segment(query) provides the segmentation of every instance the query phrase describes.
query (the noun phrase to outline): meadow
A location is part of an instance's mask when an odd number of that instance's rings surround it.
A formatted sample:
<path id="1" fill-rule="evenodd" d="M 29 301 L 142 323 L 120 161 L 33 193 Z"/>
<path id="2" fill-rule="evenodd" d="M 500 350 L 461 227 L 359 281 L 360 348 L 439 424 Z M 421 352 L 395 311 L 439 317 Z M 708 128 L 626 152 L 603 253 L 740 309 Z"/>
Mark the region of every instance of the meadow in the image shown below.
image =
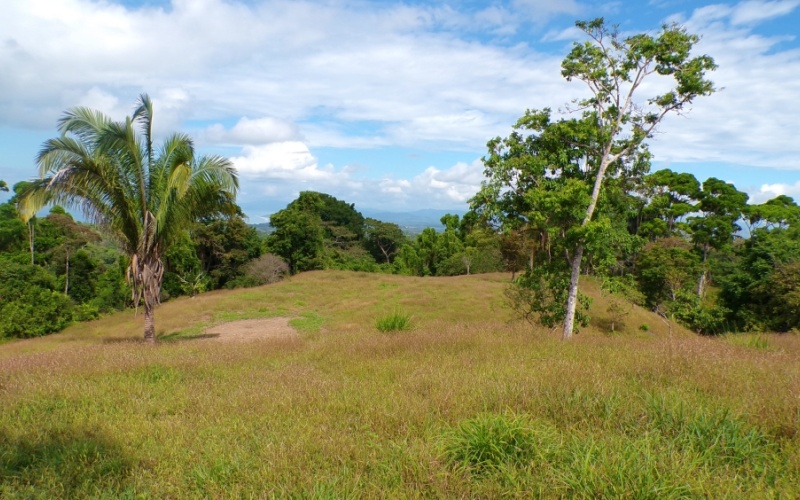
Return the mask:
<path id="1" fill-rule="evenodd" d="M 700 337 L 634 306 L 612 334 L 607 301 L 592 280 L 585 282 L 592 304 L 593 325 L 563 343 L 559 333 L 514 320 L 502 294 L 510 279 L 507 273 L 432 279 L 324 270 L 300 274 L 278 284 L 243 290 L 217 291 L 167 302 L 156 310 L 157 347 L 141 343 L 142 317 L 130 311 L 75 325 L 58 335 L 0 344 L 0 498 L 92 497 L 97 498 L 340 498 L 565 497 L 588 498 L 796 498 L 800 493 L 800 339 L 794 333 Z M 236 320 L 288 316 L 297 336 L 226 343 L 205 332 L 209 327 Z"/>

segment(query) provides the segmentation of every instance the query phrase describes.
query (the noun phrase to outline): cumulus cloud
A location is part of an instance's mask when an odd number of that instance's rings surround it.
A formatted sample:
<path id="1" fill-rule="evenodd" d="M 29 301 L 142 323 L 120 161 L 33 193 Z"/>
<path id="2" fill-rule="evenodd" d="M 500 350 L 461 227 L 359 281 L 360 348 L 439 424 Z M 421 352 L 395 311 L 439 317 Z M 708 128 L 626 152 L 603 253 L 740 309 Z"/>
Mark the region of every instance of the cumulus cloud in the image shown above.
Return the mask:
<path id="1" fill-rule="evenodd" d="M 471 2 L 331 2 L 315 0 L 175 0 L 161 3 L 84 0 L 7 0 L 0 21 L 0 66 L 13 69 L 0 73 L 0 94 L 14 97 L 0 102 L 0 128 L 24 127 L 51 132 L 63 110 L 76 105 L 92 106 L 119 118 L 130 113 L 137 94 L 148 91 L 155 104 L 156 133 L 185 128 L 188 122 L 199 131 L 198 144 L 242 148 L 233 160 L 248 183 L 247 193 L 292 193 L 310 184 L 317 190 L 338 189 L 340 194 L 424 203 L 462 203 L 479 188 L 481 166 L 468 160 L 481 154 L 488 138 L 509 133 L 510 127 L 527 108 L 560 107 L 586 92 L 580 83 L 563 81 L 559 67 L 570 40 L 581 39 L 571 22 L 628 8 L 625 2 L 508 0 L 476 6 Z M 769 35 L 763 27 L 772 20 L 796 14 L 800 0 L 719 1 L 670 18 L 703 37 L 696 51 L 712 55 L 721 67 L 711 76 L 722 91 L 697 101 L 690 114 L 668 118 L 651 144 L 656 159 L 676 167 L 702 162 L 800 171 L 800 141 L 795 140 L 800 82 L 800 55 L 791 31 Z M 358 169 L 351 164 L 321 165 L 312 149 L 322 157 L 324 148 L 383 148 L 434 149 L 460 152 L 467 161 L 429 166 L 425 171 L 400 169 L 389 174 L 373 165 Z M 661 8 L 680 8 L 685 2 L 652 1 Z M 31 165 L 16 177 L 29 178 Z M 559 54 L 551 51 L 563 41 Z"/>
<path id="2" fill-rule="evenodd" d="M 760 9 L 772 15 L 780 9 L 787 11 L 797 8 L 800 2 L 745 2 L 735 5 L 714 5 L 697 9 L 687 18 L 678 18 L 691 32 L 703 34 L 696 48 L 698 53 L 706 53 L 713 56 L 719 68 L 709 75 L 720 90 L 711 96 L 698 99 L 689 113 L 684 116 L 670 116 L 651 145 L 657 160 L 678 162 L 718 162 L 744 166 L 791 170 L 800 170 L 800 143 L 796 139 L 796 117 L 800 111 L 796 97 L 800 92 L 800 50 L 782 50 L 786 35 L 767 36 L 755 33 L 741 24 L 746 12 Z M 756 21 L 758 16 L 750 16 L 751 20 Z"/>
<path id="3" fill-rule="evenodd" d="M 222 124 L 215 124 L 209 127 L 203 134 L 204 139 L 213 144 L 238 145 L 262 145 L 280 142 L 296 141 L 302 138 L 296 125 L 285 121 L 269 117 L 254 119 L 243 117 L 230 129 L 226 129 Z"/>
<path id="4" fill-rule="evenodd" d="M 749 204 L 760 204 L 781 195 L 786 195 L 792 197 L 796 202 L 800 201 L 800 181 L 798 181 L 793 184 L 787 183 L 763 184 L 758 191 L 748 193 L 750 196 Z"/>
<path id="5" fill-rule="evenodd" d="M 302 182 L 312 180 L 329 179 L 333 174 L 332 168 L 326 168 L 320 169 L 315 158 L 304 143 L 297 141 L 287 141 L 263 145 L 243 147 L 241 156 L 231 157 L 231 161 L 243 177 L 254 179 L 289 179 Z"/>
<path id="6" fill-rule="evenodd" d="M 483 163 L 481 159 L 477 159 L 470 163 L 460 162 L 444 170 L 431 166 L 427 168 L 420 174 L 411 179 L 403 179 L 383 178 L 379 183 L 380 192 L 396 202 L 406 202 L 412 199 L 424 204 L 416 206 L 453 206 L 466 203 L 479 189 L 483 176 Z"/>

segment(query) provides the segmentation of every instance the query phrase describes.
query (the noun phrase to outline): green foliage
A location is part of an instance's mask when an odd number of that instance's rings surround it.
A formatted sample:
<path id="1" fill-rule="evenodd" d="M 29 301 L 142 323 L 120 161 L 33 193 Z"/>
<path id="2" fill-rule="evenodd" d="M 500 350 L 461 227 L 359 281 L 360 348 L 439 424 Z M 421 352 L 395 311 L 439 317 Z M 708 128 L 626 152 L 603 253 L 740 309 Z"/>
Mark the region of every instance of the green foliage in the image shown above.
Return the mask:
<path id="1" fill-rule="evenodd" d="M 764 330 L 787 331 L 800 326 L 800 317 L 797 313 L 800 302 L 798 295 L 800 288 L 800 266 L 798 258 L 800 254 L 800 240 L 797 227 L 785 228 L 776 227 L 770 230 L 766 228 L 757 228 L 748 240 L 738 247 L 736 252 L 738 259 L 734 266 L 726 274 L 716 277 L 720 284 L 720 299 L 723 305 L 731 310 L 730 319 L 741 328 L 747 330 Z"/>
<path id="2" fill-rule="evenodd" d="M 756 287 L 756 292 L 760 292 L 766 300 L 764 305 L 768 315 L 766 323 L 772 330 L 786 332 L 800 327 L 800 280 L 800 259 L 787 263 L 777 265 L 769 277 L 768 283 L 761 287 Z"/>
<path id="3" fill-rule="evenodd" d="M 608 313 L 610 321 L 610 331 L 615 333 L 618 329 L 622 330 L 625 326 L 625 319 L 631 312 L 633 308 L 633 303 L 636 302 L 639 294 L 637 289 L 630 276 L 622 277 L 618 276 L 604 277 L 601 286 L 601 290 L 606 297 L 608 304 L 606 312 Z"/>
<path id="4" fill-rule="evenodd" d="M 377 262 L 392 263 L 400 248 L 406 243 L 407 239 L 401 228 L 397 224 L 384 222 L 370 218 L 365 219 L 365 247 Z"/>
<path id="5" fill-rule="evenodd" d="M 61 330 L 73 321 L 73 303 L 65 294 L 56 291 L 57 283 L 54 275 L 41 267 L 29 264 L 24 258 L 17 261 L 0 256 L 0 337 L 13 337 L 24 338 L 40 336 Z"/>
<path id="6" fill-rule="evenodd" d="M 12 300 L 3 300 L 0 309 L 0 337 L 9 337 L 26 338 L 44 335 L 62 330 L 73 321 L 72 303 L 68 297 L 61 293 L 37 286 L 28 286 Z"/>
<path id="7" fill-rule="evenodd" d="M 677 173 L 667 169 L 663 169 L 646 176 L 640 189 L 644 197 L 645 204 L 638 211 L 633 222 L 635 233 L 649 240 L 677 236 L 680 232 L 688 229 L 688 225 L 683 220 L 687 215 L 696 210 L 701 194 L 700 184 L 691 173 Z"/>
<path id="8" fill-rule="evenodd" d="M 144 338 L 155 342 L 153 310 L 159 300 L 164 270 L 164 253 L 196 219 L 233 211 L 238 182 L 236 170 L 227 159 L 215 156 L 196 157 L 193 142 L 184 134 L 168 135 L 159 148 L 153 144 L 153 106 L 149 96 L 141 94 L 133 115 L 122 121 L 114 121 L 98 111 L 83 107 L 69 109 L 59 121 L 59 136 L 44 143 L 37 157 L 40 176 L 24 193 L 19 204 L 23 220 L 29 222 L 41 207 L 53 203 L 80 208 L 88 220 L 98 225 L 118 243 L 122 252 L 128 255 L 130 267 L 126 274 L 132 285 L 135 303 L 144 302 L 145 325 Z"/>
<path id="9" fill-rule="evenodd" d="M 728 330 L 727 318 L 730 312 L 726 307 L 708 300 L 701 299 L 696 293 L 681 290 L 676 294 L 676 299 L 669 307 L 669 312 L 681 323 L 698 333 L 709 335 L 721 334 Z"/>
<path id="10" fill-rule="evenodd" d="M 115 261 L 107 265 L 105 271 L 98 276 L 95 291 L 95 295 L 90 303 L 97 308 L 100 312 L 106 312 L 123 309 L 131 302 L 131 291 L 130 286 L 125 279 L 125 270 L 128 266 L 124 256 L 119 256 Z"/>
<path id="11" fill-rule="evenodd" d="M 189 232 L 194 249 L 199 260 L 199 265 L 191 260 L 183 265 L 183 282 L 196 278 L 200 271 L 208 275 L 209 279 L 208 288 L 213 289 L 224 288 L 242 274 L 244 264 L 260 256 L 263 252 L 263 243 L 256 230 L 247 224 L 241 214 L 236 213 L 231 215 L 204 218 L 192 225 Z"/>
<path id="12" fill-rule="evenodd" d="M 679 295 L 689 293 L 695 290 L 696 282 L 702 271 L 700 257 L 692 251 L 691 245 L 684 239 L 677 237 L 667 237 L 646 244 L 637 256 L 635 274 L 646 305 L 651 308 L 661 304 L 668 304 L 678 300 Z"/>
<path id="13" fill-rule="evenodd" d="M 537 266 L 533 270 L 529 269 L 513 281 L 505 291 L 507 301 L 516 316 L 531 323 L 538 323 L 546 327 L 551 328 L 563 323 L 566 313 L 567 296 L 570 278 L 568 271 L 564 266 L 560 269 L 549 266 Z M 580 292 L 578 299 L 580 306 L 576 313 L 576 324 L 584 327 L 588 326 L 590 318 L 588 314 L 591 299 Z"/>
<path id="14" fill-rule="evenodd" d="M 28 237 L 28 233 L 25 224 L 19 219 L 17 211 L 15 207 L 11 202 L 0 204 L 0 252 L 7 253 L 17 253 L 26 249 L 26 242 Z"/>
<path id="15" fill-rule="evenodd" d="M 395 311 L 395 312 L 382 316 L 375 321 L 375 327 L 380 331 L 386 333 L 409 330 L 411 327 L 411 315 L 400 311 Z"/>
<path id="16" fill-rule="evenodd" d="M 267 238 L 267 246 L 268 250 L 286 260 L 292 274 L 322 268 L 322 253 L 324 246 L 324 230 L 320 219 L 317 215 L 300 210 L 287 208 L 278 212 L 270 217 L 270 223 L 276 230 Z"/>

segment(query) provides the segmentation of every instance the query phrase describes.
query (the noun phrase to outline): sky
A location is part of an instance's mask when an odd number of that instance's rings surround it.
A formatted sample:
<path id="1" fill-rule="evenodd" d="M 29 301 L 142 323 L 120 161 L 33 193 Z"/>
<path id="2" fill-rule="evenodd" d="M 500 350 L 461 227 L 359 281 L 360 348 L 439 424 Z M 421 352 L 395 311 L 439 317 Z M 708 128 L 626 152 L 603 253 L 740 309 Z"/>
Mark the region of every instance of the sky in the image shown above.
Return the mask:
<path id="1" fill-rule="evenodd" d="M 574 21 L 603 17 L 625 33 L 656 32 L 662 24 L 675 22 L 701 37 L 695 53 L 711 55 L 720 67 L 710 75 L 719 91 L 697 100 L 686 114 L 667 117 L 650 143 L 654 170 L 665 168 L 692 173 L 701 181 L 713 176 L 733 183 L 757 204 L 784 193 L 800 201 L 800 0 L 691 1 L 687 0 L 598 1 L 594 0 L 398 1 L 283 0 L 3 0 L 0 21 L 0 178 L 10 184 L 37 176 L 35 157 L 44 140 L 57 136 L 56 121 L 69 107 L 89 106 L 120 120 L 132 113 L 137 96 L 145 92 L 153 99 L 155 133 L 160 136 L 177 130 L 191 134 L 200 153 L 226 155 L 239 170 L 239 204 L 254 223 L 284 207 L 305 189 L 327 193 L 367 211 L 411 211 L 428 208 L 463 212 L 481 185 L 487 140 L 510 134 L 512 125 L 528 109 L 562 109 L 574 99 L 589 96 L 584 83 L 562 79 L 559 65 L 574 43 L 585 40 Z"/>

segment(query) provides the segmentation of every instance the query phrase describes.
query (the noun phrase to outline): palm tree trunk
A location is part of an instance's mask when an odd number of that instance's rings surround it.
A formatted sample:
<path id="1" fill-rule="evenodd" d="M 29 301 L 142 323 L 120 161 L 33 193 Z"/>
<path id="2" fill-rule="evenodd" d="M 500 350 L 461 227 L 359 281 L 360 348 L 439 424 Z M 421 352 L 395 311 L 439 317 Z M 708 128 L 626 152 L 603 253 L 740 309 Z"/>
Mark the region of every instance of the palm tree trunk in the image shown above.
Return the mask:
<path id="1" fill-rule="evenodd" d="M 156 343 L 154 320 L 154 311 L 159 299 L 163 275 L 163 264 L 159 258 L 151 255 L 140 259 L 137 255 L 133 255 L 129 270 L 130 280 L 134 287 L 133 299 L 135 304 L 143 301 L 145 317 L 144 322 L 144 340 L 150 343 Z"/>
<path id="2" fill-rule="evenodd" d="M 145 298 L 144 311 L 144 340 L 151 344 L 155 344 L 156 340 L 155 335 L 154 312 L 154 304 L 147 298 Z"/>

